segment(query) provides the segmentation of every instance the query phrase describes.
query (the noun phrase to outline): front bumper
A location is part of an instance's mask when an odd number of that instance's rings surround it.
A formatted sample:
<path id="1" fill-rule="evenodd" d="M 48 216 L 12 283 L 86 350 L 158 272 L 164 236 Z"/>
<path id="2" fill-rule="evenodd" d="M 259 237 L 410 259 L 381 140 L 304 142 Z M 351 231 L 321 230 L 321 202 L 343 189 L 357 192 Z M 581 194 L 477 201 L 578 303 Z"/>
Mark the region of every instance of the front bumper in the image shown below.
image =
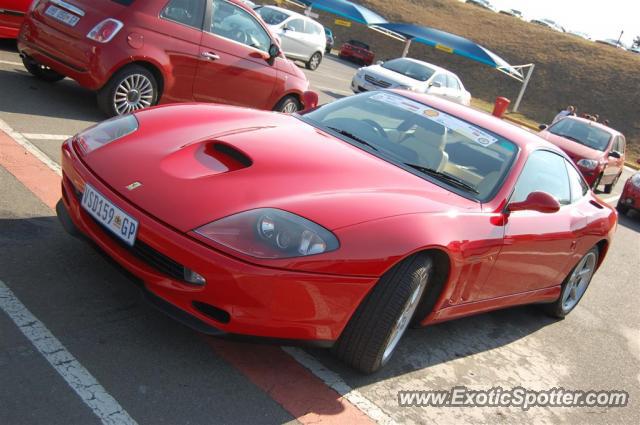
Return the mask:
<path id="1" fill-rule="evenodd" d="M 283 340 L 294 340 L 329 345 L 338 338 L 350 317 L 377 279 L 371 278 L 308 273 L 264 267 L 248 263 L 212 249 L 186 234 L 173 229 L 132 205 L 91 173 L 78 157 L 69 141 L 63 143 L 63 205 L 73 225 L 118 263 L 143 281 L 145 289 L 154 297 L 178 310 L 182 316 L 187 315 L 215 330 L 207 333 L 224 333 Z M 89 183 L 123 210 L 138 219 L 139 227 L 136 243 L 146 254 L 140 255 L 116 240 L 81 208 L 79 197 L 85 183 Z M 206 278 L 207 284 L 201 287 L 184 282 L 161 265 L 167 258 L 174 264 L 194 270 Z"/>

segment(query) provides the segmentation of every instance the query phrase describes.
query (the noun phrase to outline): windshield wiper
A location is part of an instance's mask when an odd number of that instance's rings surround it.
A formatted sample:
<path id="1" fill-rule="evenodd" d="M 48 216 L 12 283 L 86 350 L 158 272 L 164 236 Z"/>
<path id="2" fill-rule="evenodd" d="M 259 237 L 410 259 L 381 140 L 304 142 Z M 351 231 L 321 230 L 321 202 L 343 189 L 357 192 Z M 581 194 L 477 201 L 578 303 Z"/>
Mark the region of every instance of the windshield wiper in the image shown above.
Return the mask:
<path id="1" fill-rule="evenodd" d="M 378 149 L 370 143 L 348 131 L 334 127 L 330 126 L 328 126 L 329 129 L 337 133 L 347 137 L 359 143 L 367 146 L 374 150 L 378 151 Z"/>
<path id="2" fill-rule="evenodd" d="M 409 163 L 404 164 L 418 171 L 441 180 L 443 180 L 458 187 L 479 195 L 479 191 L 474 187 L 460 179 L 454 176 L 444 173 L 438 171 L 433 169 L 418 165 Z"/>

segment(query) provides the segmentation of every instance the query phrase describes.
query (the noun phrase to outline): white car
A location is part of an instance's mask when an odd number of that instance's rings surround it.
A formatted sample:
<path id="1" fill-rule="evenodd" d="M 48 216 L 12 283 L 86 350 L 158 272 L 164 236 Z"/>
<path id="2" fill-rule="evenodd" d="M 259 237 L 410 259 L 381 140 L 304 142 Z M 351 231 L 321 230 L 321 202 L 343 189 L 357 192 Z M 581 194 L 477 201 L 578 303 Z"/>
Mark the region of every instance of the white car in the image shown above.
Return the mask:
<path id="1" fill-rule="evenodd" d="M 468 106 L 472 96 L 465 88 L 458 76 L 445 69 L 429 63 L 410 58 L 398 58 L 386 62 L 358 69 L 352 80 L 351 89 L 356 93 L 390 88 L 403 89 L 440 96 Z"/>
<path id="2" fill-rule="evenodd" d="M 253 9 L 261 16 L 264 21 L 280 39 L 281 43 L 281 48 L 285 55 L 291 59 L 304 61 L 308 69 L 313 70 L 317 69 L 321 62 L 326 48 L 326 39 L 324 28 L 321 24 L 306 16 L 286 9 L 274 6 L 259 6 Z"/>

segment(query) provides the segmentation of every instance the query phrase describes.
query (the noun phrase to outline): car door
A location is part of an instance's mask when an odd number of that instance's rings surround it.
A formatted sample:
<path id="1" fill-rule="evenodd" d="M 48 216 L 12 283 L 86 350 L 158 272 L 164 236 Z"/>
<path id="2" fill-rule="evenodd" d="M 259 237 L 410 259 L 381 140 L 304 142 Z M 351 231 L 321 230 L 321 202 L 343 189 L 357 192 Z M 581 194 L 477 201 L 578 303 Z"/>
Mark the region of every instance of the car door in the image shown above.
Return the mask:
<path id="1" fill-rule="evenodd" d="M 572 191 L 565 159 L 557 153 L 544 150 L 539 150 L 530 154 L 523 170 L 519 177 L 509 202 L 522 202 L 531 192 L 540 191 L 548 193 L 555 197 L 561 204 L 560 210 L 554 213 L 542 213 L 534 211 L 516 211 L 509 213 L 504 226 L 504 236 L 503 245 L 495 264 L 481 291 L 479 299 L 489 299 L 532 291 L 560 284 L 564 278 L 566 269 L 575 256 L 579 240 L 587 225 L 587 218 L 583 211 L 572 204 Z"/>
<path id="2" fill-rule="evenodd" d="M 267 31 L 251 14 L 233 3 L 223 0 L 213 0 L 209 5 L 205 22 L 205 28 L 200 47 L 200 60 L 193 88 L 194 97 L 197 101 L 225 103 L 270 110 L 274 105 L 267 104 L 277 83 L 278 72 L 275 66 L 268 59 L 268 51 L 272 41 Z"/>
<path id="3" fill-rule="evenodd" d="M 282 48 L 286 55 L 298 58 L 305 57 L 305 37 L 304 28 L 305 24 L 303 19 L 299 18 L 291 18 L 283 24 L 281 32 L 279 34 L 281 41 Z"/>
<path id="4" fill-rule="evenodd" d="M 615 136 L 610 146 L 609 150 L 607 154 L 607 166 L 604 171 L 602 182 L 607 184 L 613 181 L 616 177 L 621 172 L 624 165 L 624 139 L 620 136 Z M 611 154 L 615 152 L 621 157 L 611 156 Z"/>
<path id="5" fill-rule="evenodd" d="M 460 103 L 462 102 L 462 93 L 459 82 L 455 76 L 451 74 L 447 74 L 447 94 L 450 99 Z"/>

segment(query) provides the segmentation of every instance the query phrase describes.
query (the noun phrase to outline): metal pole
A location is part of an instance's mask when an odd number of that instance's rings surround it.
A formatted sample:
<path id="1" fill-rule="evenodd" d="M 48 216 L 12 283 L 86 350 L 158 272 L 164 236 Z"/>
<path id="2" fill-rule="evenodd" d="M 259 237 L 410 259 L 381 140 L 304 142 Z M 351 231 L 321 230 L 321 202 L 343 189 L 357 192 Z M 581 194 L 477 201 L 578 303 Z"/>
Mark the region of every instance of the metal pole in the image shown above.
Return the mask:
<path id="1" fill-rule="evenodd" d="M 536 64 L 531 64 L 531 65 L 523 83 L 523 84 L 516 101 L 513 107 L 513 112 L 517 112 L 529 82 Z"/>
<path id="2" fill-rule="evenodd" d="M 405 42 L 404 49 L 402 55 L 402 57 L 406 57 L 407 56 L 411 45 L 412 39 L 408 38 L 407 38 Z"/>

